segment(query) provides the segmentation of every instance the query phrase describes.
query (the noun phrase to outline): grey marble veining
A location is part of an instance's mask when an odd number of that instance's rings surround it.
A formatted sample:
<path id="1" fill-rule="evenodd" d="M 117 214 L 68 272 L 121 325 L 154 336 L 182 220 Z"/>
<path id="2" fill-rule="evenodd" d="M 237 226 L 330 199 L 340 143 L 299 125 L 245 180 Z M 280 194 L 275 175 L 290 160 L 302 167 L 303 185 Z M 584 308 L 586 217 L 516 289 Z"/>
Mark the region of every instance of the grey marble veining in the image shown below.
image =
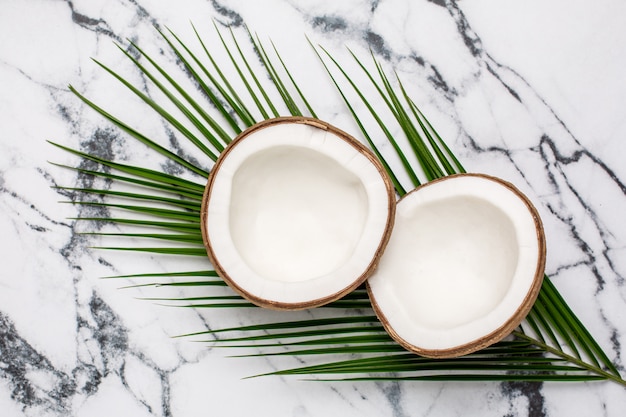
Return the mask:
<path id="1" fill-rule="evenodd" d="M 171 336 L 223 325 L 249 322 L 252 314 L 174 309 L 141 300 L 142 290 L 120 290 L 121 283 L 97 278 L 132 272 L 180 270 L 179 260 L 155 256 L 133 256 L 91 249 L 93 238 L 79 233 L 97 226 L 71 220 L 101 214 L 107 207 L 58 204 L 77 197 L 54 186 L 90 187 L 94 178 L 49 165 L 48 160 L 69 165 L 77 160 L 45 143 L 50 140 L 123 161 L 143 160 L 148 152 L 87 108 L 68 90 L 68 84 L 97 99 L 178 150 L 187 153 L 176 133 L 131 99 L 110 88 L 114 83 L 90 58 L 120 69 L 149 89 L 149 83 L 131 69 L 114 43 L 136 42 L 177 68 L 175 58 L 164 50 L 154 27 L 170 28 L 188 40 L 193 36 L 189 20 L 209 34 L 213 19 L 218 26 L 229 25 L 241 35 L 244 23 L 262 37 L 274 40 L 297 74 L 305 78 L 317 105 L 330 122 L 346 123 L 342 106 L 324 96 L 331 91 L 321 73 L 297 63 L 307 63 L 305 34 L 347 62 L 346 46 L 365 56 L 370 48 L 389 70 L 394 67 L 414 98 L 469 170 L 494 174 L 514 182 L 535 202 L 543 217 L 548 238 L 548 272 L 565 298 L 624 375 L 623 359 L 626 334 L 626 233 L 622 213 L 626 212 L 626 169 L 622 162 L 626 79 L 620 74 L 626 62 L 624 20 L 626 9 L 618 0 L 607 0 L 589 5 L 566 2 L 521 2 L 503 5 L 483 0 L 312 1 L 278 0 L 263 2 L 191 0 L 177 3 L 134 0 L 4 1 L 0 13 L 0 247 L 5 261 L 0 276 L 0 416 L 144 416 L 257 415 L 462 416 L 520 416 L 621 415 L 626 408 L 626 391 L 611 383 L 309 383 L 290 378 L 241 378 L 283 367 L 288 363 L 266 358 L 228 359 L 225 352 Z M 177 175 L 176 167 L 151 159 L 152 165 Z M 189 260 L 189 270 L 205 265 L 203 260 Z"/>

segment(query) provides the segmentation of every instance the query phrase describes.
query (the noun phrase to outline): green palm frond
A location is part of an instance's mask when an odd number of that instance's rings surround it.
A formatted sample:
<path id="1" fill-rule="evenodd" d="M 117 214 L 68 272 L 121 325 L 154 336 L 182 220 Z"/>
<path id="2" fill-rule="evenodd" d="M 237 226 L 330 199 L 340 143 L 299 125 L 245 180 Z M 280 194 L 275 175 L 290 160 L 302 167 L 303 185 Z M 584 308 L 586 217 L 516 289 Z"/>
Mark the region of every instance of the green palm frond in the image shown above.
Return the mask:
<path id="1" fill-rule="evenodd" d="M 547 276 L 537 301 L 527 318 L 509 338 L 478 352 L 456 359 L 429 359 L 407 352 L 390 338 L 374 315 L 365 289 L 361 287 L 342 299 L 312 312 L 314 319 L 284 321 L 208 330 L 182 336 L 238 352 L 233 356 L 306 356 L 318 364 L 276 371 L 270 375 L 295 375 L 318 379 L 376 380 L 382 379 L 443 381 L 576 381 L 609 380 L 626 385 L 615 366 L 565 302 Z M 197 89 L 193 94 L 136 44 L 131 42 L 128 50 L 118 47 L 162 98 L 160 103 L 112 69 L 96 60 L 98 65 L 154 111 L 193 146 L 209 167 L 233 137 L 256 122 L 275 116 L 300 115 L 319 117 L 273 44 L 270 49 L 246 29 L 246 42 L 242 43 L 231 29 L 222 30 L 215 25 L 219 46 L 228 58 L 220 63 L 194 27 L 199 53 L 194 51 L 170 30 L 158 32 Z M 201 163 L 188 160 L 97 105 L 71 86 L 71 91 L 87 105 L 130 136 L 188 172 L 194 180 L 186 179 L 152 169 L 120 163 L 54 143 L 59 148 L 101 167 L 92 169 L 58 166 L 102 179 L 121 188 L 59 187 L 65 194 L 83 196 L 70 202 L 81 205 L 107 208 L 113 213 L 103 217 L 83 216 L 74 220 L 101 222 L 113 225 L 120 231 L 99 230 L 86 233 L 123 242 L 139 240 L 156 243 L 141 247 L 129 244 L 103 247 L 107 249 L 173 255 L 206 256 L 200 230 L 200 206 L 208 170 Z M 466 171 L 410 97 L 398 75 L 390 78 L 373 55 L 369 64 L 350 51 L 356 70 L 368 80 L 364 85 L 356 85 L 355 78 L 326 49 L 310 45 L 338 92 L 361 134 L 387 170 L 399 196 L 423 183 L 443 176 Z M 156 296 L 144 298 L 162 304 L 188 308 L 257 308 L 231 291 L 212 269 L 126 275 L 106 278 L 134 281 L 123 288 L 151 287 L 156 291 L 172 288 L 203 289 L 203 296 Z M 385 154 L 375 138 L 386 140 Z M 391 166 L 400 166 L 397 173 Z"/>

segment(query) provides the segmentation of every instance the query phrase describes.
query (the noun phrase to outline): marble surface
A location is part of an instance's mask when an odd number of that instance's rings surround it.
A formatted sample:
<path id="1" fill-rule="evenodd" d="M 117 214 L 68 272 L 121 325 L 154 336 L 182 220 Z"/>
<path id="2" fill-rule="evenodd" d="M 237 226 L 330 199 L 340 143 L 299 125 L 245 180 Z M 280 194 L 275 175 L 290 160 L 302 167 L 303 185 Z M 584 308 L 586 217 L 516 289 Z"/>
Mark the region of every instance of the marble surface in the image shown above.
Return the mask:
<path id="1" fill-rule="evenodd" d="M 341 60 L 348 60 L 346 45 L 362 55 L 370 48 L 388 67 L 396 69 L 421 107 L 469 170 L 494 174 L 516 183 L 537 205 L 543 217 L 548 238 L 547 271 L 568 302 L 625 375 L 626 318 L 626 172 L 623 130 L 626 126 L 626 47 L 626 3 L 617 0 L 581 1 L 394 0 L 304 1 L 185 0 L 177 2 L 137 0 L 2 0 L 0 11 L 0 251 L 3 261 L 0 271 L 0 414 L 4 416 L 203 416 L 207 415 L 354 416 L 621 416 L 626 408 L 626 391 L 614 383 L 538 384 L 482 383 L 313 383 L 278 377 L 241 379 L 251 374 L 271 371 L 278 364 L 264 359 L 233 359 L 221 350 L 170 336 L 231 322 L 245 323 L 254 312 L 177 310 L 139 299 L 142 291 L 119 290 L 119 284 L 98 277 L 132 272 L 180 270 L 179 259 L 111 253 L 92 249 L 94 238 L 80 234 L 81 226 L 71 219 L 87 209 L 57 202 L 68 198 L 52 186 L 78 184 L 77 174 L 51 166 L 47 161 L 71 163 L 77 160 L 45 143 L 50 140 L 131 161 L 142 159 L 145 150 L 84 106 L 68 91 L 68 84 L 106 104 L 153 136 L 174 140 L 164 124 L 133 99 L 119 93 L 114 82 L 89 58 L 93 57 L 141 81 L 113 43 L 126 44 L 127 38 L 171 61 L 171 55 L 161 51 L 154 26 L 171 28 L 183 38 L 192 39 L 190 21 L 209 34 L 212 19 L 242 35 L 242 22 L 263 37 L 273 40 L 296 74 L 304 78 L 325 119 L 355 133 L 321 70 L 305 63 L 312 59 L 304 35 L 323 45 Z"/>

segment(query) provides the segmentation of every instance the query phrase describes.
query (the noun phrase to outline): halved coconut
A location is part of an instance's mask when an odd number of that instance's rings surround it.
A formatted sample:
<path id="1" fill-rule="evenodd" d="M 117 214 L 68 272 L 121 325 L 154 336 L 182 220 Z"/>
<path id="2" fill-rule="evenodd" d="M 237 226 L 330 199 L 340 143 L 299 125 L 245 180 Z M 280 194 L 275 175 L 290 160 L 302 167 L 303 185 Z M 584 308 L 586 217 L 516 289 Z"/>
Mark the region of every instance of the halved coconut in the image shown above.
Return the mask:
<path id="1" fill-rule="evenodd" d="M 493 177 L 477 174 L 460 174 L 433 181 L 409 193 L 398 202 L 395 223 L 391 238 L 377 270 L 368 280 L 368 290 L 374 309 L 389 334 L 407 349 L 427 357 L 455 357 L 481 349 L 506 337 L 524 318 L 536 299 L 543 278 L 545 262 L 545 240 L 540 216 L 529 200 L 511 184 Z"/>
<path id="2" fill-rule="evenodd" d="M 338 299 L 364 282 L 374 269 L 389 238 L 395 211 L 395 198 L 392 184 L 376 157 L 358 141 L 340 130 L 320 120 L 301 117 L 286 117 L 264 121 L 244 131 L 222 152 L 211 173 L 204 195 L 202 209 L 202 233 L 208 255 L 219 275 L 240 294 L 257 305 L 277 309 L 300 309 L 318 306 Z"/>

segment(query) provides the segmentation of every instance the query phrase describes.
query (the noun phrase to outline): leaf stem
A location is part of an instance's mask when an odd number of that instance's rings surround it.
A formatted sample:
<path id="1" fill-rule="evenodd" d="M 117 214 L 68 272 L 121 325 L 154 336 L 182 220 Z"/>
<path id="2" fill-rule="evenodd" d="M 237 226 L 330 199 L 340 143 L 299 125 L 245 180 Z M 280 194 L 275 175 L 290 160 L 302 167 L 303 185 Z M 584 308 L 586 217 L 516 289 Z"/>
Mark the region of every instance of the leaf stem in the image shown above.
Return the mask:
<path id="1" fill-rule="evenodd" d="M 568 354 L 534 338 L 518 331 L 514 331 L 513 334 L 517 337 L 529 341 L 534 345 L 554 355 L 577 365 L 589 371 L 626 387 L 626 380 L 622 379 L 621 376 L 610 373 L 598 367 L 585 362 L 577 357 Z"/>

